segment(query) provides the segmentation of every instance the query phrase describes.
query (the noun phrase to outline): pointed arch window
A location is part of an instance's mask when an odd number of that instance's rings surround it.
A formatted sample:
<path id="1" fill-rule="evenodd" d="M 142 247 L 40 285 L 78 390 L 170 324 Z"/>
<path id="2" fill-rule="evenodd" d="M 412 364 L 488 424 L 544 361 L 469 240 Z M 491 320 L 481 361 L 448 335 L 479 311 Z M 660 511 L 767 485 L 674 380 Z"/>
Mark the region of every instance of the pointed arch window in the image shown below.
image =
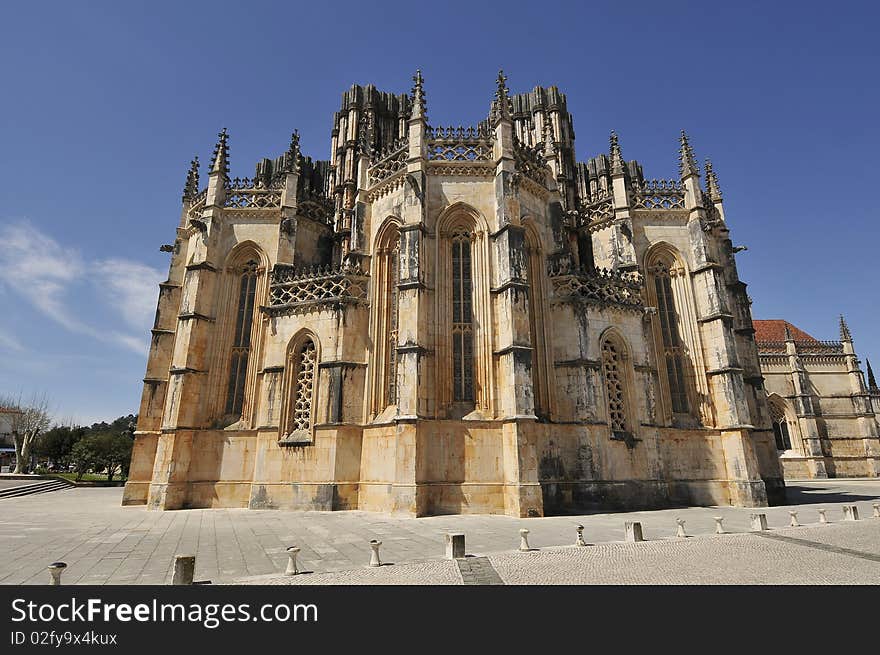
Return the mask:
<path id="1" fill-rule="evenodd" d="M 451 238 L 452 264 L 452 296 L 453 310 L 452 315 L 453 367 L 453 402 L 471 402 L 475 401 L 474 384 L 474 340 L 472 274 L 472 232 L 460 230 L 453 233 Z"/>
<path id="2" fill-rule="evenodd" d="M 630 422 L 628 414 L 626 383 L 624 365 L 624 350 L 621 344 L 612 338 L 606 338 L 602 343 L 601 351 L 602 357 L 602 365 L 606 390 L 609 420 L 613 437 L 619 437 L 630 436 Z"/>
<path id="3" fill-rule="evenodd" d="M 287 350 L 283 388 L 284 399 L 281 423 L 279 445 L 284 446 L 313 443 L 312 434 L 315 423 L 319 352 L 317 341 L 311 335 L 293 339 Z"/>
<path id="4" fill-rule="evenodd" d="M 392 245 L 387 254 L 386 271 L 386 284 L 385 295 L 386 299 L 385 324 L 385 379 L 384 383 L 385 399 L 385 405 L 393 405 L 397 403 L 397 357 L 398 335 L 398 295 L 400 243 L 399 234 L 395 234 Z"/>
<path id="5" fill-rule="evenodd" d="M 676 310 L 672 282 L 672 271 L 668 262 L 658 262 L 651 270 L 653 276 L 661 335 L 662 352 L 673 413 L 686 414 L 690 412 L 686 383 L 686 354 L 680 335 L 679 319 Z"/>
<path id="6" fill-rule="evenodd" d="M 237 293 L 237 311 L 235 317 L 235 328 L 230 358 L 229 375 L 227 386 L 226 415 L 241 416 L 243 411 L 248 367 L 250 353 L 259 263 L 251 258 L 235 271 L 238 278 Z"/>
<path id="7" fill-rule="evenodd" d="M 792 442 L 787 421 L 784 410 L 775 402 L 770 401 L 769 405 L 770 413 L 777 451 L 786 451 L 792 449 Z"/>
<path id="8" fill-rule="evenodd" d="M 532 349 L 532 377 L 534 400 L 534 410 L 537 417 L 546 417 L 549 413 L 549 379 L 546 362 L 546 346 L 544 337 L 543 306 L 544 299 L 542 284 L 543 259 L 536 235 L 527 232 L 524 245 L 525 264 L 520 267 L 529 286 L 528 294 L 530 338 Z"/>
<path id="9" fill-rule="evenodd" d="M 315 373 L 317 362 L 317 351 L 314 343 L 311 339 L 307 339 L 294 351 L 292 363 L 295 371 L 293 394 L 291 401 L 290 421 L 288 428 L 288 433 L 310 433 L 312 425 L 312 416 L 315 381 Z"/>

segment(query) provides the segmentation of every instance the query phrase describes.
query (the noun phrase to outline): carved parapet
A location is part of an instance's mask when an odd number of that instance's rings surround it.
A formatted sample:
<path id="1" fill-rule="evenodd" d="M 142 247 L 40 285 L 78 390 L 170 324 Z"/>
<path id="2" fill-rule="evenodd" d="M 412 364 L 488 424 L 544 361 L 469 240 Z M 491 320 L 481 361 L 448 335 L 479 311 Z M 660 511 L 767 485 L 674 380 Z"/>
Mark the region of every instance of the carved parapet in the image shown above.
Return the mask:
<path id="1" fill-rule="evenodd" d="M 844 355 L 842 343 L 835 341 L 815 341 L 804 340 L 800 341 L 794 341 L 798 355 Z M 758 350 L 760 355 L 782 354 L 786 353 L 786 341 L 757 341 Z"/>
<path id="2" fill-rule="evenodd" d="M 347 264 L 341 267 L 312 267 L 308 269 L 296 269 L 291 266 L 276 265 L 271 274 L 270 283 L 270 304 L 262 310 L 271 315 L 276 315 L 314 311 L 324 308 L 336 309 L 348 304 L 367 304 L 369 275 L 357 265 Z"/>
<path id="3" fill-rule="evenodd" d="M 546 187 L 547 180 L 547 176 L 550 172 L 543 153 L 543 144 L 538 144 L 531 147 L 521 143 L 517 138 L 514 142 L 514 156 L 515 166 L 518 171 L 530 179 Z"/>
<path id="4" fill-rule="evenodd" d="M 554 302 L 585 302 L 602 306 L 615 306 L 619 308 L 640 312 L 645 311 L 642 292 L 644 285 L 643 277 L 637 272 L 620 273 L 603 269 L 568 269 L 567 265 L 551 264 L 548 271 L 553 288 Z"/>
<path id="5" fill-rule="evenodd" d="M 263 180 L 237 177 L 227 181 L 225 185 L 226 191 L 224 203 L 224 207 L 235 209 L 273 209 L 281 206 L 281 191 L 283 187 L 283 180 L 279 177 L 267 183 Z"/>
<path id="6" fill-rule="evenodd" d="M 297 214 L 321 223 L 330 224 L 334 213 L 334 205 L 333 201 L 317 193 L 303 192 L 298 200 L 297 209 Z"/>
<path id="7" fill-rule="evenodd" d="M 190 218 L 195 217 L 200 217 L 205 206 L 207 195 L 207 187 L 205 189 L 195 195 L 192 199 L 188 211 L 188 215 Z"/>
<path id="8" fill-rule="evenodd" d="M 380 183 L 391 178 L 399 173 L 405 172 L 407 165 L 408 155 L 408 139 L 403 138 L 392 144 L 395 148 L 384 151 L 381 156 L 375 159 L 371 164 L 368 170 L 369 184 L 371 188 Z"/>
<path id="9" fill-rule="evenodd" d="M 605 228 L 610 224 L 614 217 L 614 210 L 613 199 L 610 194 L 599 194 L 588 202 L 582 201 L 579 206 L 577 212 L 574 212 L 576 216 L 576 228 L 588 227 L 591 232 Z"/>
<path id="10" fill-rule="evenodd" d="M 493 146 L 491 132 L 486 124 L 482 123 L 475 127 L 428 127 L 426 136 L 428 143 L 428 159 L 432 161 L 455 162 L 467 162 L 493 161 Z"/>
<path id="11" fill-rule="evenodd" d="M 674 180 L 655 179 L 635 182 L 632 194 L 632 209 L 665 210 L 685 209 L 684 192 L 680 181 Z"/>

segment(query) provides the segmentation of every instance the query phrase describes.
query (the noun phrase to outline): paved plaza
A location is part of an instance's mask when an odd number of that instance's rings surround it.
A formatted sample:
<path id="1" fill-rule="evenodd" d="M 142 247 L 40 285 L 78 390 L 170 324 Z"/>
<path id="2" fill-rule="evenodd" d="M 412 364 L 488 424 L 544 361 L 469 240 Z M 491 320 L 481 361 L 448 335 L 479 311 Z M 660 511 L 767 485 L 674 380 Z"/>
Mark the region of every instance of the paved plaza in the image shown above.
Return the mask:
<path id="1" fill-rule="evenodd" d="M 507 584 L 606 583 L 751 583 L 880 584 L 880 519 L 872 519 L 872 503 L 880 501 L 880 480 L 834 480 L 789 483 L 789 506 L 760 509 L 712 507 L 522 519 L 500 516 L 450 516 L 411 518 L 364 512 L 299 512 L 239 509 L 150 511 L 143 507 L 120 507 L 121 488 L 82 488 L 0 501 L 0 584 L 43 584 L 48 578 L 45 566 L 58 559 L 67 562 L 64 584 L 168 584 L 174 554 L 197 554 L 195 579 L 217 584 L 239 582 L 270 584 L 441 584 L 482 583 L 493 580 Z M 469 558 L 461 562 L 444 561 L 444 536 L 448 531 L 465 533 Z M 282 577 L 290 544 L 301 547 L 299 565 L 309 575 Z M 624 543 L 624 521 L 641 521 L 646 543 Z M 766 513 L 771 532 L 749 535 L 749 515 L 757 510 Z M 381 539 L 383 567 L 368 569 L 370 539 Z M 857 504 L 862 521 L 843 522 L 843 504 Z M 528 528 L 532 553 L 517 552 L 520 528 Z M 573 548 L 578 523 L 584 525 L 588 548 Z M 690 538 L 676 538 L 676 518 L 683 518 Z M 714 516 L 723 516 L 726 535 L 714 535 Z M 796 510 L 803 527 L 789 528 L 789 510 Z M 826 508 L 830 525 L 817 525 L 819 508 Z"/>

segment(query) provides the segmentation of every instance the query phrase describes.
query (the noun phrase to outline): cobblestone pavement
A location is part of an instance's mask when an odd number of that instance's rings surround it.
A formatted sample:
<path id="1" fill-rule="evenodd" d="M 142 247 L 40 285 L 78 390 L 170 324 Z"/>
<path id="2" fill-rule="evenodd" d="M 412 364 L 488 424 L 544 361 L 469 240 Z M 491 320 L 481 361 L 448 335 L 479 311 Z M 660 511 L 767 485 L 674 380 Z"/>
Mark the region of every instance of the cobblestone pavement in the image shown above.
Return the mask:
<path id="1" fill-rule="evenodd" d="M 520 585 L 605 584 L 764 584 L 845 585 L 880 584 L 880 520 L 781 529 L 759 534 L 742 533 L 681 538 L 670 537 L 642 543 L 605 542 L 586 547 L 569 546 L 519 552 L 515 551 L 451 561 L 424 562 L 372 569 L 363 567 L 349 571 L 287 577 L 269 576 L 242 581 L 248 584 L 326 585 L 389 584 L 497 584 Z"/>
<path id="2" fill-rule="evenodd" d="M 340 578 L 354 584 L 353 577 L 374 583 L 400 576 L 396 582 L 461 583 L 461 575 L 453 562 L 442 562 L 445 532 L 466 533 L 468 554 L 486 556 L 507 583 L 518 583 L 517 574 L 505 570 L 504 557 L 527 557 L 531 554 L 509 553 L 519 546 L 519 528 L 528 527 L 530 545 L 542 549 L 535 557 L 550 557 L 550 547 L 562 553 L 559 557 L 598 557 L 604 549 L 558 549 L 575 541 L 575 525 L 584 524 L 586 542 L 597 544 L 623 540 L 624 521 L 641 521 L 648 544 L 622 545 L 651 552 L 660 546 L 688 550 L 707 540 L 677 540 L 669 546 L 669 540 L 675 533 L 675 517 L 684 518 L 688 534 L 705 535 L 714 531 L 714 516 L 723 516 L 726 530 L 741 533 L 749 529 L 749 514 L 758 511 L 766 513 L 771 527 L 788 526 L 790 506 L 769 508 L 683 508 L 653 511 L 523 519 L 500 516 L 451 516 L 412 518 L 364 512 L 299 512 L 229 509 L 158 512 L 139 507 L 120 507 L 120 488 L 82 488 L 0 501 L 0 584 L 43 584 L 48 578 L 45 565 L 58 559 L 68 563 L 63 580 L 65 584 L 163 584 L 169 582 L 174 554 L 196 554 L 196 579 L 225 583 L 261 575 L 264 582 L 283 571 L 287 561 L 286 546 L 299 545 L 301 568 L 315 573 L 297 578 L 332 583 L 332 577 L 319 574 L 346 571 Z M 821 526 L 820 542 L 829 546 L 877 554 L 877 536 L 861 531 L 874 522 L 871 504 L 880 500 L 880 480 L 835 480 L 789 484 L 790 500 L 796 502 L 801 524 L 817 522 L 816 507 L 826 507 L 832 526 Z M 878 567 L 878 563 L 835 552 L 767 538 L 744 536 L 723 537 L 728 544 L 745 543 L 770 552 L 803 553 L 805 558 L 851 558 L 856 566 Z M 370 539 L 382 539 L 382 561 L 395 565 L 368 570 Z M 863 521 L 840 526 L 843 504 L 857 504 Z M 407 571 L 407 562 L 424 572 L 417 575 Z M 799 538 L 812 528 L 797 528 Z"/>

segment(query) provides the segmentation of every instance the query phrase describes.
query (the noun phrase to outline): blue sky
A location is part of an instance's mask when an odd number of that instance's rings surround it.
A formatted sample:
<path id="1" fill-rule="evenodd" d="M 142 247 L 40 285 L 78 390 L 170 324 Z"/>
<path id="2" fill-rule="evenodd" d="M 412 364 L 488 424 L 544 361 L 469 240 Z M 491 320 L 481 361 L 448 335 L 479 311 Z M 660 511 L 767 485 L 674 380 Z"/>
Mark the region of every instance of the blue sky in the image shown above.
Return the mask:
<path id="1" fill-rule="evenodd" d="M 505 69 L 513 93 L 555 84 L 566 94 L 574 117 L 579 160 L 607 150 L 609 130 L 617 130 L 625 157 L 639 159 L 649 177 L 675 176 L 678 130 L 687 128 L 699 159 L 711 157 L 721 182 L 734 243 L 749 246 L 738 258 L 740 275 L 749 285 L 755 318 L 786 318 L 819 339 L 837 339 L 837 314 L 846 314 L 860 354 L 880 362 L 877 260 L 880 228 L 876 197 L 880 145 L 877 25 L 880 15 L 877 3 L 777 2 L 366 3 L 216 2 L 32 2 L 6 6 L 0 30 L 0 66 L 4 83 L 0 120 L 0 393 L 48 393 L 57 418 L 91 422 L 137 411 L 158 282 L 166 277 L 168 260 L 158 247 L 173 240 L 188 161 L 197 153 L 206 164 L 220 127 L 229 128 L 232 176 L 252 175 L 255 160 L 284 152 L 292 128 L 300 129 L 305 154 L 327 159 L 332 114 L 347 86 L 372 82 L 385 91 L 408 92 L 415 67 L 425 75 L 429 120 L 434 124 L 473 124 L 487 114 L 499 66 Z"/>

